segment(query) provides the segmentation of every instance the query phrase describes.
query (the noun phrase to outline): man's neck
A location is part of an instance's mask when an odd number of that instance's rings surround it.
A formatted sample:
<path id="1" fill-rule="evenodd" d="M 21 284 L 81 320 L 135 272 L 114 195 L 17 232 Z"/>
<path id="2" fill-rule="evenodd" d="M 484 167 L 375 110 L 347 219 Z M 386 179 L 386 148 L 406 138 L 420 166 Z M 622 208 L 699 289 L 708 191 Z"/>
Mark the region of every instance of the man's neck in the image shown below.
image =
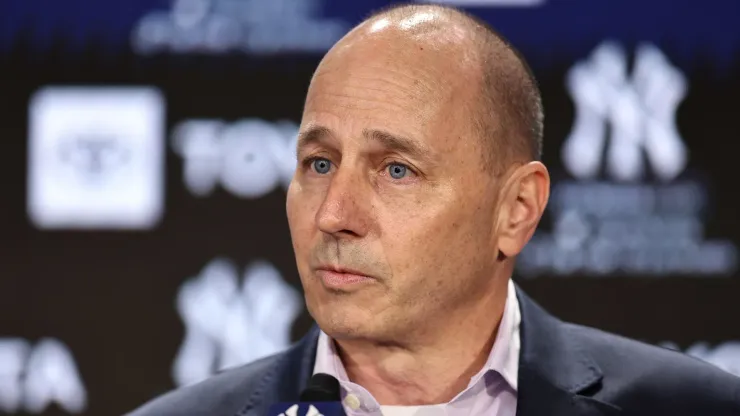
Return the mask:
<path id="1" fill-rule="evenodd" d="M 485 364 L 491 351 L 504 310 L 507 292 L 506 285 L 499 289 L 493 291 L 492 295 L 479 304 L 458 314 L 449 314 L 438 336 L 420 341 L 390 345 L 366 340 L 347 340 L 337 341 L 338 350 L 349 379 L 367 389 L 381 405 L 419 405 L 447 403 L 467 387 L 471 378 L 479 372 Z"/>

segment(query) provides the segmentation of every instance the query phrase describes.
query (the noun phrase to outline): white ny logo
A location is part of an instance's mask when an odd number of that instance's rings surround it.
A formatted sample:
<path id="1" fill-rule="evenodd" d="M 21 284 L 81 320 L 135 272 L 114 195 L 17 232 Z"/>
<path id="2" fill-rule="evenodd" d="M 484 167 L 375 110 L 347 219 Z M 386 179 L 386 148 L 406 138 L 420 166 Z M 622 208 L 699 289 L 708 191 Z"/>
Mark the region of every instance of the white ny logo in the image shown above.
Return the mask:
<path id="1" fill-rule="evenodd" d="M 296 404 L 287 409 L 285 413 L 282 413 L 278 416 L 299 416 L 298 414 L 299 406 Z M 305 416 L 324 416 L 318 410 L 315 406 L 311 405 L 310 406 Z"/>
<path id="2" fill-rule="evenodd" d="M 582 179 L 592 178 L 600 173 L 602 155 L 606 144 L 606 123 L 611 122 L 611 132 L 606 159 L 606 171 L 616 180 L 639 180 L 644 173 L 642 150 L 644 149 L 657 177 L 663 180 L 673 180 L 684 168 L 687 161 L 687 150 L 677 130 L 675 116 L 678 106 L 685 96 L 687 89 L 687 80 L 655 46 L 646 44 L 638 47 L 632 77 L 628 78 L 626 52 L 617 44 L 608 42 L 599 46 L 588 61 L 578 63 L 568 72 L 567 87 L 574 101 L 576 114 L 573 128 L 562 149 L 562 155 L 565 166 L 575 176 Z"/>
<path id="3" fill-rule="evenodd" d="M 177 308 L 185 326 L 185 337 L 173 364 L 173 378 L 179 387 L 206 379 L 216 371 L 247 363 L 287 348 L 290 344 L 290 333 L 293 322 L 303 308 L 302 299 L 297 290 L 284 281 L 277 270 L 269 263 L 262 261 L 255 262 L 246 269 L 243 280 L 240 285 L 238 271 L 234 264 L 225 259 L 217 258 L 205 266 L 200 275 L 186 281 L 178 291 Z"/>

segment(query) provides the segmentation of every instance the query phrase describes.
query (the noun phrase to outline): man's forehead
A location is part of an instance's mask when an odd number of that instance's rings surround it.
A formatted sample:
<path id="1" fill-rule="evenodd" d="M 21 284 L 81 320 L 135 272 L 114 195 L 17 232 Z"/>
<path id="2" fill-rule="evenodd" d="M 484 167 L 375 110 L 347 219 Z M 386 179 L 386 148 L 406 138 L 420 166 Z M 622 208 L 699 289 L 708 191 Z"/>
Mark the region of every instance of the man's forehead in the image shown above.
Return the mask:
<path id="1" fill-rule="evenodd" d="M 457 27 L 449 18 L 435 13 L 418 12 L 410 15 L 378 17 L 362 24 L 337 44 L 322 61 L 311 82 L 305 104 L 302 130 L 307 131 L 310 126 L 325 126 L 343 138 L 360 137 L 368 129 L 385 130 L 394 135 L 427 142 L 438 151 L 452 151 L 452 143 L 470 135 L 470 106 L 474 105 L 477 87 L 474 77 L 479 76 L 479 68 L 473 68 L 460 57 L 470 46 L 459 41 L 456 46 L 448 39 L 440 43 L 438 38 L 424 34 Z"/>
<path id="2" fill-rule="evenodd" d="M 476 89 L 475 79 L 479 78 L 480 70 L 465 64 L 461 58 L 462 51 L 458 50 L 454 53 L 429 46 L 436 41 L 412 39 L 406 36 L 383 36 L 363 35 L 337 45 L 321 62 L 311 82 L 306 103 L 307 107 L 325 101 L 320 99 L 328 96 L 362 99 L 377 99 L 390 101 L 390 105 L 407 106 L 397 110 L 410 115 L 429 110 L 437 104 L 470 99 Z M 345 102 L 344 105 L 352 106 L 359 103 Z"/>
<path id="3" fill-rule="evenodd" d="M 345 145 L 351 142 L 365 147 L 390 142 L 386 140 L 356 140 L 362 138 L 383 139 L 391 136 L 423 143 L 433 139 L 436 134 L 444 134 L 451 126 L 442 126 L 440 117 L 446 117 L 446 104 L 435 97 L 437 92 L 433 94 L 426 88 L 403 86 L 388 88 L 390 84 L 381 79 L 357 76 L 342 82 L 333 82 L 331 77 L 327 77 L 326 82 L 317 85 L 307 99 L 301 126 L 301 133 L 311 132 L 312 137 L 333 138 L 340 144 Z"/>
<path id="4" fill-rule="evenodd" d="M 369 117 L 375 116 L 405 116 L 414 121 L 424 121 L 430 113 L 450 99 L 455 90 L 449 83 L 442 82 L 436 77 L 423 69 L 397 67 L 396 69 L 374 62 L 364 64 L 349 64 L 324 68 L 316 73 L 309 88 L 305 106 L 305 111 L 339 111 L 344 113 L 359 110 Z"/>
<path id="5" fill-rule="evenodd" d="M 352 119 L 385 120 L 389 123 L 407 124 L 408 129 L 422 129 L 434 121 L 455 98 L 455 96 L 465 93 L 453 80 L 445 80 L 446 73 L 443 68 L 418 58 L 414 59 L 402 50 L 390 51 L 386 48 L 367 49 L 365 44 L 334 59 L 330 58 L 323 62 L 317 70 L 311 82 L 305 104 L 304 118 L 323 118 L 328 114 Z M 324 120 L 317 120 L 323 124 Z"/>

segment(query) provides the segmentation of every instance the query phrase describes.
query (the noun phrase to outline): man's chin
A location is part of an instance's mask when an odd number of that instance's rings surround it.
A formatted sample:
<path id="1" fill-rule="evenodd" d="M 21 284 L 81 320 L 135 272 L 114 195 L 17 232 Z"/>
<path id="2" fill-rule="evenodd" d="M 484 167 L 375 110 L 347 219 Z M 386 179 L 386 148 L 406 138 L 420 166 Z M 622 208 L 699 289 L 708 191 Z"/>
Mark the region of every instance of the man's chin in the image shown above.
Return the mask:
<path id="1" fill-rule="evenodd" d="M 313 292 L 313 296 L 307 294 L 306 300 L 309 313 L 321 330 L 334 338 L 357 337 L 362 337 L 371 333 L 376 329 L 378 323 L 382 323 L 382 318 L 375 313 L 376 307 L 371 307 L 367 304 L 374 304 L 365 296 L 358 296 L 358 294 L 351 294 L 347 296 L 335 296 L 330 294 Z"/>
<path id="2" fill-rule="evenodd" d="M 317 316 L 315 320 L 322 331 L 334 339 L 344 339 L 365 338 L 369 336 L 374 332 L 372 326 L 372 320 L 362 318 L 356 314 L 352 315 L 341 314 L 337 314 L 338 311 L 332 311 L 331 313 L 321 316 Z"/>

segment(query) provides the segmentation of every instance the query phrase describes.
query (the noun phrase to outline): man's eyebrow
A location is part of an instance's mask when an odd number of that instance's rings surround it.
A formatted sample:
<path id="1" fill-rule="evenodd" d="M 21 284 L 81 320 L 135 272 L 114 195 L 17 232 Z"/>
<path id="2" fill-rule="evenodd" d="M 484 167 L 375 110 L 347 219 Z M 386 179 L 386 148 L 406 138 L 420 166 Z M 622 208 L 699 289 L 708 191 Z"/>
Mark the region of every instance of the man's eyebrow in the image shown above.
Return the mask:
<path id="1" fill-rule="evenodd" d="M 333 136 L 333 132 L 328 128 L 323 126 L 318 125 L 314 125 L 309 127 L 304 131 L 299 133 L 297 143 L 296 150 L 299 154 L 302 148 L 315 143 L 321 142 L 323 139 L 328 138 Z"/>
<path id="2" fill-rule="evenodd" d="M 408 138 L 392 134 L 383 130 L 369 129 L 363 129 L 363 136 L 368 140 L 376 141 L 377 142 L 387 149 L 407 154 L 413 158 L 417 159 L 424 162 L 432 162 L 432 156 L 430 151 L 426 148 L 420 145 L 413 140 Z"/>

